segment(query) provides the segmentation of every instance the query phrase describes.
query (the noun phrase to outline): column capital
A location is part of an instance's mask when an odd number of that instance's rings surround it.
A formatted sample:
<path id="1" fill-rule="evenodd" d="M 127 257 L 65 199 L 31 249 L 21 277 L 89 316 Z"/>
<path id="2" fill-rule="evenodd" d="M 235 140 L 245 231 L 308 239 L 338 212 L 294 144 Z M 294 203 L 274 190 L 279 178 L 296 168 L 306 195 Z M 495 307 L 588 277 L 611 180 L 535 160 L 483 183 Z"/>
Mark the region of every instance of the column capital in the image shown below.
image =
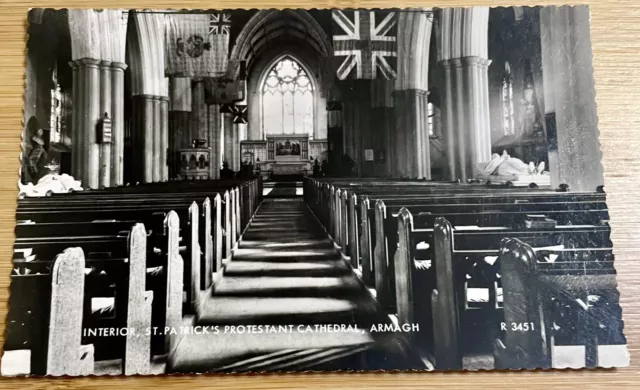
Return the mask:
<path id="1" fill-rule="evenodd" d="M 124 71 L 126 70 L 128 66 L 126 63 L 120 62 L 111 62 L 111 65 L 112 69 L 120 71 Z"/>
<path id="2" fill-rule="evenodd" d="M 164 101 L 169 102 L 170 100 L 168 96 L 158 96 L 158 98 L 160 101 Z"/>
<path id="3" fill-rule="evenodd" d="M 137 95 L 133 95 L 142 99 L 149 100 L 160 100 L 167 99 L 168 102 L 168 97 L 156 95 L 148 94 L 139 94 Z"/>
<path id="4" fill-rule="evenodd" d="M 110 61 L 101 60 L 99 64 L 100 69 L 107 69 L 111 68 L 112 64 L 112 62 Z"/>
<path id="5" fill-rule="evenodd" d="M 462 64 L 469 66 L 478 66 L 478 65 L 482 66 L 483 62 L 483 59 L 477 56 L 466 56 L 468 57 L 463 57 L 461 58 Z"/>
<path id="6" fill-rule="evenodd" d="M 423 97 L 429 96 L 430 92 L 431 91 L 421 89 L 417 89 L 413 88 L 415 89 L 397 90 L 392 93 L 394 97 L 399 95 L 401 94 L 412 93 L 418 96 L 425 96 Z"/>
<path id="7" fill-rule="evenodd" d="M 449 60 L 451 64 L 452 67 L 456 67 L 457 68 L 462 67 L 463 64 L 462 59 L 458 58 L 454 58 Z"/>
<path id="8" fill-rule="evenodd" d="M 451 61 L 452 60 L 447 59 L 439 61 L 439 65 L 446 70 L 451 69 L 452 63 L 451 65 Z"/>
<path id="9" fill-rule="evenodd" d="M 101 61 L 97 59 L 89 58 L 81 58 L 79 59 L 73 60 L 72 62 L 76 64 L 77 67 L 93 67 L 97 68 L 100 65 Z"/>

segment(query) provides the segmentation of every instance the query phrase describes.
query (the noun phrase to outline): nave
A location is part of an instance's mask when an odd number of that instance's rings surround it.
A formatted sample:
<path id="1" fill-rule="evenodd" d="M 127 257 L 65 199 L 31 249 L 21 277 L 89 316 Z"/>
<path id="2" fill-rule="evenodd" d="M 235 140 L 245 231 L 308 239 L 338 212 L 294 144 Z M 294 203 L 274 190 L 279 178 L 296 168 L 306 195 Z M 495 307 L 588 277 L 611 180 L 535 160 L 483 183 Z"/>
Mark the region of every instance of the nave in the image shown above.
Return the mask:
<path id="1" fill-rule="evenodd" d="M 417 368 L 427 368 L 416 356 L 412 356 L 407 339 L 390 334 L 369 332 L 372 325 L 391 322 L 335 248 L 333 243 L 300 199 L 273 198 L 266 200 L 258 209 L 225 271 L 224 279 L 215 287 L 212 297 L 205 302 L 196 324 L 201 325 L 220 325 L 220 331 L 229 333 L 209 336 L 193 335 L 184 338 L 174 356 L 171 370 L 181 372 L 221 372 L 317 370 L 351 370 L 394 369 L 400 365 Z"/>
<path id="2" fill-rule="evenodd" d="M 296 183 L 271 183 L 264 188 L 261 179 L 242 182 L 217 181 L 179 182 L 56 195 L 38 199 L 21 199 L 18 210 L 11 301 L 2 371 L 4 375 L 39 374 L 61 375 L 264 371 L 392 369 L 399 366 L 420 369 L 429 368 L 429 362 L 415 354 L 408 338 L 395 333 L 368 332 L 372 325 L 393 324 L 299 196 L 295 197 Z M 284 188 L 284 196 L 277 197 L 278 187 Z M 262 193 L 274 194 L 263 200 Z"/>
<path id="3" fill-rule="evenodd" d="M 605 196 L 601 188 L 593 192 L 507 187 L 408 180 L 304 179 L 302 196 L 263 197 L 282 186 L 290 195 L 291 183 L 275 183 L 270 192 L 261 180 L 176 182 L 56 195 L 46 198 L 20 200 L 6 344 L 1 368 L 5 375 L 34 374 L 64 375 L 316 370 L 351 370 L 464 369 L 621 366 L 628 360 L 615 277 Z"/>

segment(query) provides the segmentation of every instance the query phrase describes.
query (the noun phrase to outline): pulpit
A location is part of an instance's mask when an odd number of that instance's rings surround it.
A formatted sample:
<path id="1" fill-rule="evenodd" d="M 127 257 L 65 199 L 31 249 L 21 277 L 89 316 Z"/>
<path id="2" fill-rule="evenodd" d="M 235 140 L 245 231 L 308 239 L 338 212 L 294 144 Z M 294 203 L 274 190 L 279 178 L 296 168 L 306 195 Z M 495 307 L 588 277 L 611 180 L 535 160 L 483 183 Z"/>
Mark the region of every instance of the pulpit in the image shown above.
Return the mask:
<path id="1" fill-rule="evenodd" d="M 205 180 L 209 179 L 210 150 L 207 148 L 188 148 L 179 150 L 180 158 L 180 167 L 178 179 L 183 180 Z"/>

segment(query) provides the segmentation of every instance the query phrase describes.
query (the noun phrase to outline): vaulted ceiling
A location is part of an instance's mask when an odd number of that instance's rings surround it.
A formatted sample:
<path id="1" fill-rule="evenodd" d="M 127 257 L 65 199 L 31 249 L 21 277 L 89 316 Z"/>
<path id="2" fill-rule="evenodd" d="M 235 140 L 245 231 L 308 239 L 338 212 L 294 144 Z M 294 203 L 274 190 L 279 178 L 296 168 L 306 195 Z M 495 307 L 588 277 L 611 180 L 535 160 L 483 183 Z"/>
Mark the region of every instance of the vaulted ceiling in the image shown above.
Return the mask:
<path id="1" fill-rule="evenodd" d="M 267 10 L 257 12 L 246 24 L 238 35 L 231 55 L 232 59 L 246 60 L 248 70 L 262 53 L 275 47 L 280 47 L 284 50 L 297 45 L 309 47 L 321 57 L 328 57 L 331 53 L 331 47 L 329 39 L 325 30 L 318 20 L 308 12 L 304 10 Z"/>

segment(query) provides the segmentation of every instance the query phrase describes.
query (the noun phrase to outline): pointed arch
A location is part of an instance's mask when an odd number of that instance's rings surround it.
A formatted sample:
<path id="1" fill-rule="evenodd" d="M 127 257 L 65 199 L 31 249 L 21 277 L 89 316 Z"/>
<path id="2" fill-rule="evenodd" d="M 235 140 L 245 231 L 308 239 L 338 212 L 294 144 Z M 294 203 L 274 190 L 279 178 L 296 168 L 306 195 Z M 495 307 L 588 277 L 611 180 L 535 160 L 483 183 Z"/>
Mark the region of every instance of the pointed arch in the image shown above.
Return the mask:
<path id="1" fill-rule="evenodd" d="M 145 94 L 159 96 L 168 96 L 168 85 L 164 75 L 164 32 L 165 14 L 155 13 L 130 11 L 128 35 L 126 50 L 127 60 L 131 74 L 131 91 L 133 96 Z"/>
<path id="2" fill-rule="evenodd" d="M 264 68 L 258 82 L 260 98 L 261 113 L 260 118 L 260 129 L 263 139 L 268 134 L 274 134 L 281 133 L 275 128 L 279 126 L 283 134 L 302 134 L 307 133 L 312 140 L 314 136 L 317 112 L 316 105 L 318 90 L 318 82 L 306 63 L 291 52 L 285 52 L 273 58 Z M 291 118 L 292 129 L 287 126 L 284 110 L 286 92 L 291 92 L 293 118 Z M 279 125 L 275 121 L 276 115 L 270 119 L 267 115 L 274 105 L 281 105 L 282 112 Z M 297 75 L 288 79 L 276 80 L 279 65 L 282 71 L 297 71 Z M 270 100 L 271 93 L 275 97 L 277 93 L 282 93 L 281 100 L 276 99 Z M 267 84 L 270 78 L 279 85 Z M 306 101 L 304 95 L 310 92 L 310 99 Z M 287 90 L 275 90 L 284 86 Z M 296 103 L 304 102 L 302 105 Z M 305 116 L 309 117 L 306 121 Z M 302 120 L 301 124 L 297 123 Z"/>
<path id="3" fill-rule="evenodd" d="M 311 47 L 321 57 L 329 57 L 332 53 L 332 46 L 326 32 L 314 17 L 305 10 L 278 10 L 273 9 L 269 10 L 261 10 L 251 17 L 238 36 L 229 58 L 235 60 L 247 60 L 249 68 L 260 52 L 269 46 L 269 42 L 279 39 L 285 35 Z"/>
<path id="4" fill-rule="evenodd" d="M 450 8 L 440 9 L 437 13 L 437 22 L 439 27 L 436 38 L 438 41 L 438 62 L 456 58 L 473 57 L 488 58 L 488 43 L 489 7 L 470 7 L 468 8 Z"/>

